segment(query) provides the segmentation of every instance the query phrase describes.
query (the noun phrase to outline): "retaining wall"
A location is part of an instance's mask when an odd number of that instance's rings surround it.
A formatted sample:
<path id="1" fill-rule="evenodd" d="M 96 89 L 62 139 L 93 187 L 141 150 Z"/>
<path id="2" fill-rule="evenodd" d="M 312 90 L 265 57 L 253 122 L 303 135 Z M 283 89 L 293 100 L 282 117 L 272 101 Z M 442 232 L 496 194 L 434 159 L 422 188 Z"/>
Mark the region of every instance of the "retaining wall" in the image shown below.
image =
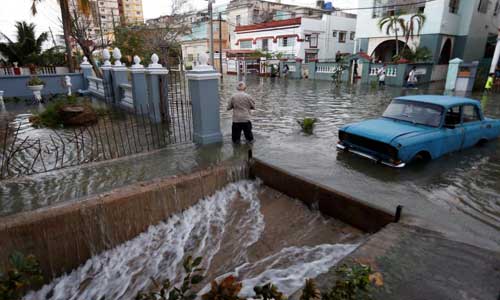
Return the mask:
<path id="1" fill-rule="evenodd" d="M 37 75 L 45 84 L 44 88 L 42 91 L 42 95 L 52 95 L 56 94 L 67 93 L 67 89 L 63 86 L 64 78 L 67 75 L 71 77 L 72 87 L 72 91 L 76 92 L 77 91 L 84 88 L 84 81 L 83 74 L 79 73 L 67 73 L 69 74 Z M 30 75 L 21 75 L 19 76 L 0 76 L 0 90 L 4 91 L 4 97 L 12 97 L 29 98 L 33 97 L 33 92 L 27 88 L 27 84 L 31 77 Z"/>
<path id="2" fill-rule="evenodd" d="M 297 198 L 310 206 L 318 206 L 321 213 L 333 217 L 364 231 L 371 233 L 376 232 L 388 224 L 395 221 L 395 214 L 366 203 L 361 200 L 335 190 L 310 181 L 290 173 L 284 170 L 261 161 L 257 159 L 253 159 L 250 170 L 251 175 L 259 178 L 263 180 L 264 184 L 281 192 L 293 198 Z"/>
<path id="3" fill-rule="evenodd" d="M 165 220 L 172 215 L 190 207 L 205 197 L 210 196 L 229 183 L 248 177 L 246 165 L 237 167 L 231 166 L 216 167 L 188 175 L 159 180 L 144 184 L 135 184 L 106 194 L 93 197 L 78 202 L 65 204 L 36 211 L 28 212 L 0 219 L 0 270 L 7 262 L 8 256 L 16 250 L 26 254 L 34 254 L 40 261 L 45 278 L 49 280 L 74 269 L 94 255 L 128 241 L 143 232 L 150 226 Z"/>

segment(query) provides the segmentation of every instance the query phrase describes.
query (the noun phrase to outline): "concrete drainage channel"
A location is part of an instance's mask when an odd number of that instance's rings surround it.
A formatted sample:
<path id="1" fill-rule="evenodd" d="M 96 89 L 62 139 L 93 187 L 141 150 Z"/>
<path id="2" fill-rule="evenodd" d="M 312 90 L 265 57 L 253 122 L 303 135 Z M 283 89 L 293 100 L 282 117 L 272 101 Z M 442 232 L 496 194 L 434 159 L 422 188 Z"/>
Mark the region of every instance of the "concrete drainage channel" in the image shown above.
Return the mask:
<path id="1" fill-rule="evenodd" d="M 258 278 L 276 274 L 276 270 L 267 270 L 265 265 L 274 265 L 284 257 L 301 257 L 280 270 L 300 273 L 303 277 L 316 277 L 320 288 L 332 286 L 335 277 L 333 269 L 336 264 L 356 261 L 369 264 L 383 275 L 383 286 L 374 291 L 375 299 L 497 299 L 500 279 L 500 259 L 497 253 L 445 239 L 440 234 L 407 224 L 394 222 L 401 218 L 401 207 L 390 212 L 342 193 L 307 180 L 258 159 L 251 158 L 248 163 L 218 166 L 188 175 L 132 185 L 109 193 L 36 211 L 23 213 L 0 220 L 0 256 L 2 265 L 10 253 L 17 251 L 34 254 L 39 258 L 46 278 L 55 280 L 39 292 L 28 295 L 27 299 L 65 299 L 64 292 L 80 295 L 86 299 L 98 299 L 105 294 L 107 299 L 130 299 L 137 291 L 148 287 L 147 278 L 160 276 L 159 271 L 171 276 L 172 272 L 160 269 L 169 265 L 169 258 L 178 265 L 178 255 L 205 255 L 208 262 L 207 281 L 227 273 L 245 277 Z M 303 278 L 294 284 L 284 284 L 289 288 L 285 292 L 295 298 L 301 295 L 292 293 Z M 98 279 L 97 272 L 108 273 L 104 279 Z M 143 259 L 150 255 L 154 262 Z M 272 277 L 279 283 L 284 278 Z M 124 284 L 134 288 L 123 288 Z M 309 210 L 303 204 L 313 208 Z"/>

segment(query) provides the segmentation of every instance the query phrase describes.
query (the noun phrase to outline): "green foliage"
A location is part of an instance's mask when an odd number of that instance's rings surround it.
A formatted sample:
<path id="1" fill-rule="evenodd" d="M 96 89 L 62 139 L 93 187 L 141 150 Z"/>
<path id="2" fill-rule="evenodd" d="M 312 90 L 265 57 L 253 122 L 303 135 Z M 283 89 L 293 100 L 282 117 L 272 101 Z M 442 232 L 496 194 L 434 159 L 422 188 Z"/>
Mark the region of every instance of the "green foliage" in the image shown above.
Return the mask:
<path id="1" fill-rule="evenodd" d="M 315 118 L 305 118 L 302 120 L 297 120 L 297 122 L 301 127 L 303 132 L 307 134 L 312 134 L 314 130 L 315 125 L 317 121 L 317 119 Z"/>
<path id="2" fill-rule="evenodd" d="M 16 300 L 21 299 L 25 292 L 29 289 L 42 283 L 43 279 L 42 273 L 38 262 L 33 255 L 24 256 L 23 254 L 17 252 L 12 254 L 9 258 L 10 267 L 4 271 L 0 271 L 0 299 L 5 300 Z"/>
<path id="3" fill-rule="evenodd" d="M 36 62 L 38 65 L 45 66 L 62 66 L 66 64 L 64 49 L 63 47 L 57 46 L 46 50 L 40 54 Z"/>
<path id="4" fill-rule="evenodd" d="M 38 76 L 31 76 L 31 77 L 27 84 L 29 86 L 33 86 L 44 85 L 45 83 L 45 82 L 41 80 Z"/>
<path id="5" fill-rule="evenodd" d="M 0 43 L 0 53 L 7 58 L 10 63 L 17 62 L 22 66 L 31 63 L 36 63 L 40 54 L 42 51 L 42 44 L 48 39 L 48 34 L 45 32 L 36 37 L 36 27 L 34 23 L 28 23 L 24 21 L 22 22 L 16 22 L 16 33 L 17 41 L 15 42 L 10 39 L 7 35 L 0 33 L 0 36 L 8 42 Z"/>
<path id="6" fill-rule="evenodd" d="M 353 264 L 351 267 L 345 264 L 336 269 L 337 280 L 336 280 L 335 285 L 330 291 L 322 295 L 322 300 L 360 300 L 371 299 L 370 293 L 372 287 L 372 283 L 370 280 L 370 276 L 373 272 L 369 266 L 361 264 Z"/>
<path id="7" fill-rule="evenodd" d="M 400 56 L 395 56 L 394 59 L 395 61 L 399 61 L 400 57 L 408 60 L 412 62 L 427 62 L 431 61 L 433 57 L 431 52 L 428 48 L 424 47 L 418 47 L 414 51 L 408 48 L 405 48 L 402 52 Z"/>
<path id="8" fill-rule="evenodd" d="M 202 300 L 240 300 L 238 295 L 242 287 L 242 283 L 237 281 L 235 277 L 231 275 L 225 278 L 219 283 L 214 280 L 211 284 L 211 290 L 207 293 L 202 296 Z"/>
<path id="9" fill-rule="evenodd" d="M 376 80 L 372 80 L 370 83 L 370 88 L 373 89 L 377 89 L 378 85 L 378 81 Z"/>
<path id="10" fill-rule="evenodd" d="M 196 293 L 192 289 L 193 285 L 199 284 L 204 279 L 201 273 L 203 269 L 199 267 L 202 261 L 202 257 L 198 257 L 194 259 L 191 256 L 187 257 L 183 263 L 183 267 L 186 274 L 180 287 L 171 286 L 170 280 L 166 280 L 162 285 L 157 284 L 153 278 L 153 280 L 159 292 L 140 293 L 134 298 L 137 300 L 194 300 L 196 297 Z"/>
<path id="11" fill-rule="evenodd" d="M 319 289 L 317 287 L 313 279 L 306 279 L 305 285 L 302 291 L 302 296 L 301 294 L 300 300 L 320 300 L 321 298 L 321 293 Z"/>
<path id="12" fill-rule="evenodd" d="M 280 292 L 276 286 L 271 283 L 268 283 L 262 286 L 258 286 L 254 287 L 254 292 L 256 293 L 256 297 L 261 299 L 264 300 L 273 300 L 271 299 L 278 300 L 285 300 L 286 298 L 284 294 Z"/>
<path id="13" fill-rule="evenodd" d="M 77 100 L 76 96 L 59 96 L 48 104 L 43 112 L 34 115 L 31 119 L 32 123 L 37 126 L 41 126 L 53 128 L 62 127 L 63 125 L 63 121 L 59 112 L 62 107 L 66 105 L 72 104 L 76 104 Z"/>

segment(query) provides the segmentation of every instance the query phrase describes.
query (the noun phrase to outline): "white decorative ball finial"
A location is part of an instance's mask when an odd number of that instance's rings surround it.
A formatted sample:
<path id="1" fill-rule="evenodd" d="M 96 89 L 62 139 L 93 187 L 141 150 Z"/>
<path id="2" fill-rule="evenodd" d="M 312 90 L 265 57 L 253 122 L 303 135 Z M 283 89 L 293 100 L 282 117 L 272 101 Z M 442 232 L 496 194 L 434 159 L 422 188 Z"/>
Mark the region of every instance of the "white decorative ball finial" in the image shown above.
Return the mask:
<path id="1" fill-rule="evenodd" d="M 122 66 L 122 64 L 120 60 L 122 57 L 122 56 L 121 52 L 119 48 L 114 48 L 113 53 L 113 57 L 115 60 L 115 61 L 114 65 L 117 66 Z"/>
<path id="2" fill-rule="evenodd" d="M 139 56 L 135 55 L 133 58 L 133 60 L 134 64 L 130 67 L 136 69 L 137 69 L 141 68 L 142 70 L 143 66 L 141 63 L 140 65 L 141 59 Z"/>
<path id="3" fill-rule="evenodd" d="M 159 58 L 157 54 L 155 53 L 151 56 L 151 60 L 152 62 L 149 66 L 149 68 L 162 68 L 162 65 L 157 62 L 159 62 Z"/>
<path id="4" fill-rule="evenodd" d="M 102 53 L 103 58 L 104 60 L 104 64 L 102 65 L 106 66 L 110 66 L 111 65 L 110 60 L 111 56 L 109 51 L 108 49 L 104 49 Z"/>

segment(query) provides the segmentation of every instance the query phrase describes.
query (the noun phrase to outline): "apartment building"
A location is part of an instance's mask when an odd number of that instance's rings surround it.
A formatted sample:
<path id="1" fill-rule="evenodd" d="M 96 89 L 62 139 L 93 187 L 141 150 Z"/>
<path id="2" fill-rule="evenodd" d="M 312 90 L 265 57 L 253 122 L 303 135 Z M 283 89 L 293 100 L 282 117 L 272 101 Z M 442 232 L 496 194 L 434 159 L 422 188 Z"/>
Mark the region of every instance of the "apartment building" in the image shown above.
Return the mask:
<path id="1" fill-rule="evenodd" d="M 143 24 L 144 22 L 142 0 L 118 0 L 118 7 L 121 19 L 122 24 L 125 25 Z"/>
<path id="2" fill-rule="evenodd" d="M 372 9 L 359 11 L 356 29 L 357 35 L 357 51 L 362 50 L 378 60 L 390 61 L 395 53 L 395 36 L 389 36 L 383 31 L 379 30 L 378 23 L 380 19 L 387 15 L 402 14 L 407 21 L 414 12 L 421 12 L 425 14 L 426 20 L 420 35 L 412 40 L 406 45 L 403 37 L 399 37 L 400 48 L 407 47 L 414 49 L 418 47 L 426 47 L 432 52 L 434 63 L 445 64 L 451 59 L 457 57 L 467 61 L 473 61 L 492 56 L 496 42 L 497 33 L 500 23 L 500 0 L 440 0 L 425 2 L 402 0 L 359 0 L 359 7 L 376 7 Z"/>
<path id="3" fill-rule="evenodd" d="M 314 60 L 333 60 L 337 52 L 344 53 L 351 53 L 354 51 L 356 20 L 356 16 L 342 13 L 329 12 L 323 14 L 321 18 L 317 18 L 301 17 L 283 20 L 275 20 L 257 24 L 236 26 L 235 31 L 235 42 L 231 44 L 232 49 L 246 51 L 251 50 L 269 53 L 292 59 L 300 59 L 306 62 Z"/>

